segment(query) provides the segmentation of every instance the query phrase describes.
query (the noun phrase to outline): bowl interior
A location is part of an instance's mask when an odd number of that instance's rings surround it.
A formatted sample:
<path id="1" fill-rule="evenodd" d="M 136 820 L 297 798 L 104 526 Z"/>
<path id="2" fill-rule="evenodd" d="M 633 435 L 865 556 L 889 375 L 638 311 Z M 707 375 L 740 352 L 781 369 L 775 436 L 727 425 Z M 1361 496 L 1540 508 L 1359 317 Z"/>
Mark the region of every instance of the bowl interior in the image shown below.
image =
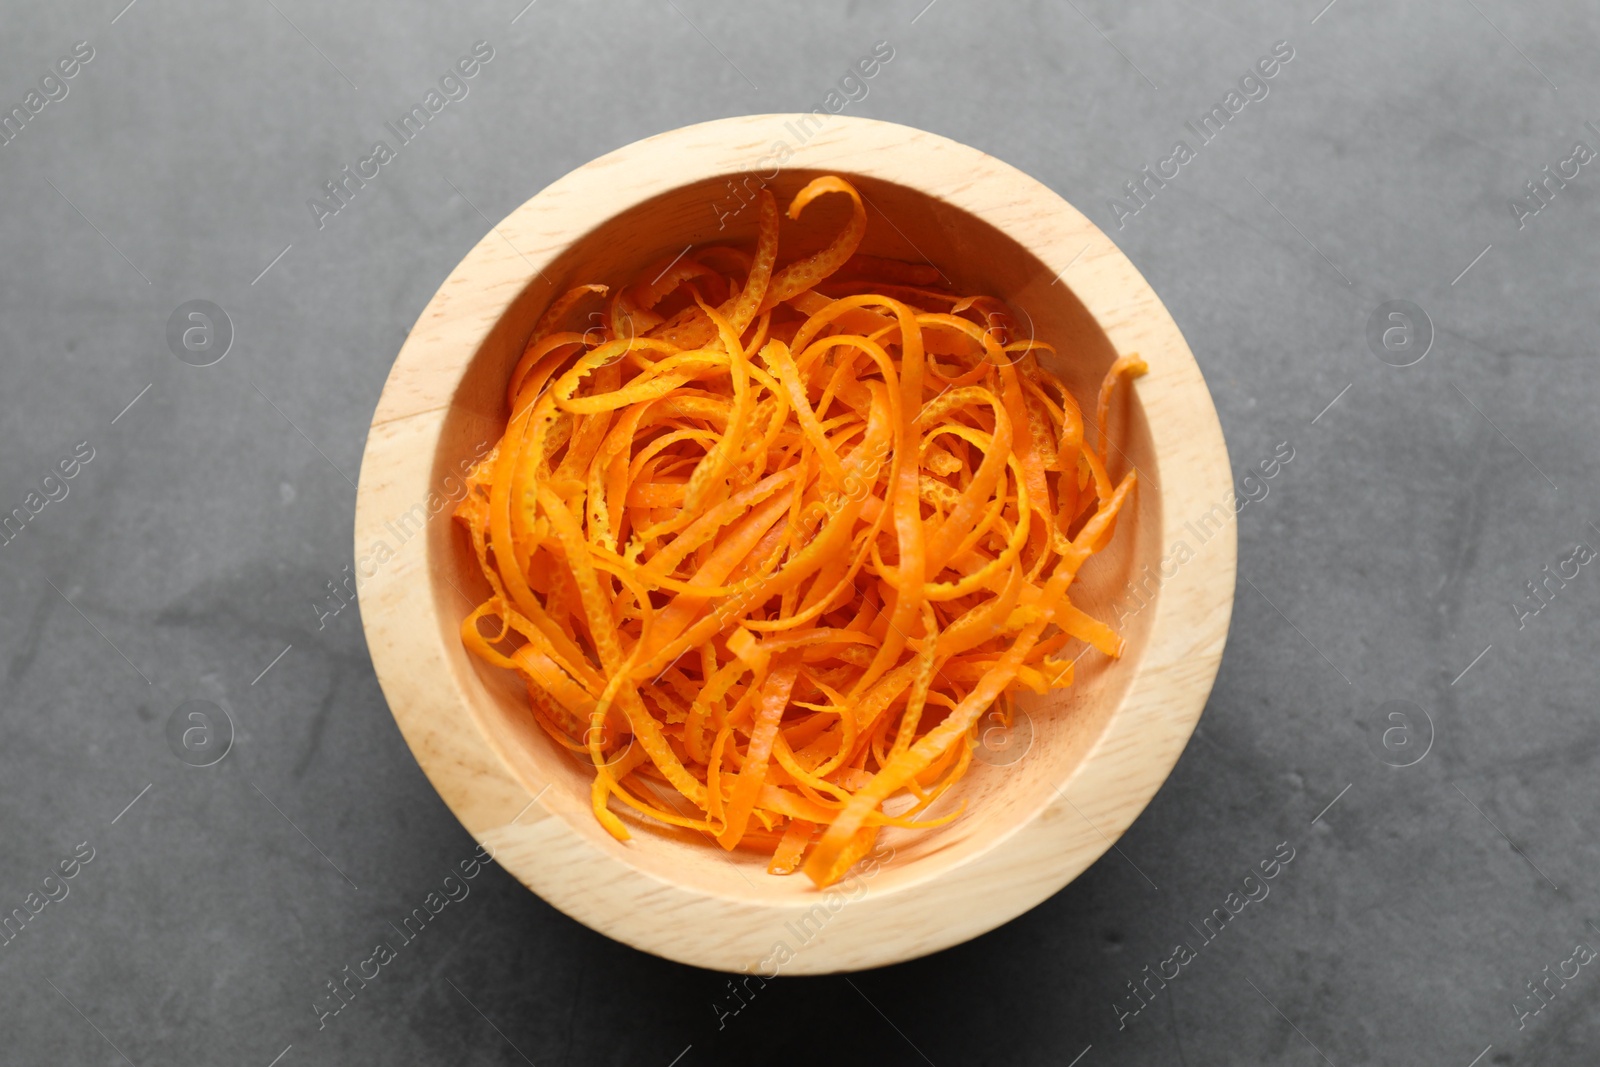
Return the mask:
<path id="1" fill-rule="evenodd" d="M 965 801 L 967 812 L 946 827 L 925 831 L 886 829 L 880 839 L 895 855 L 874 877 L 875 894 L 915 886 L 992 847 L 1044 806 L 1080 765 L 1124 698 L 1154 612 L 1143 575 L 1159 566 L 1160 471 L 1135 386 L 1112 411 L 1112 478 L 1135 466 L 1141 481 L 1132 511 L 1124 513 L 1111 544 L 1085 566 L 1073 588 L 1074 603 L 1118 628 L 1127 650 L 1116 663 L 1089 649 L 1077 662 L 1074 686 L 1042 697 L 1025 694 L 1018 704 L 1025 714 L 1005 737 L 993 737 L 991 761 L 975 760 L 967 776 L 926 814 L 941 815 Z M 467 538 L 455 522 L 429 523 L 428 571 L 448 653 L 480 731 L 514 774 L 576 833 L 644 873 L 706 894 L 749 901 L 792 899 L 812 889 L 805 876 L 774 877 L 765 873 L 766 855 L 740 850 L 726 852 L 703 835 L 630 821 L 634 839 L 617 843 L 596 823 L 589 808 L 590 771 L 555 745 L 532 720 L 519 679 L 468 656 L 454 627 L 488 593 Z M 431 476 L 435 485 L 460 471 L 461 463 L 498 439 L 506 421 L 505 384 L 538 315 L 555 296 L 576 284 L 626 282 L 652 261 L 707 242 L 755 243 L 754 176 L 730 175 L 684 185 L 622 212 L 573 243 L 527 286 L 484 341 L 451 401 Z M 1099 325 L 1068 288 L 1017 240 L 970 214 L 909 187 L 832 169 L 855 183 L 868 202 L 869 226 L 861 251 L 938 265 L 958 292 L 999 295 L 1032 320 L 1035 331 L 1062 354 L 1053 367 L 1067 381 L 1092 425 L 1097 388 L 1117 354 Z M 826 242 L 848 216 L 842 197 L 822 197 L 795 223 L 784 220 L 779 254 L 787 259 Z M 769 183 L 781 208 L 817 171 L 784 171 Z M 1076 655 L 1083 647 L 1075 642 L 1064 655 Z"/>

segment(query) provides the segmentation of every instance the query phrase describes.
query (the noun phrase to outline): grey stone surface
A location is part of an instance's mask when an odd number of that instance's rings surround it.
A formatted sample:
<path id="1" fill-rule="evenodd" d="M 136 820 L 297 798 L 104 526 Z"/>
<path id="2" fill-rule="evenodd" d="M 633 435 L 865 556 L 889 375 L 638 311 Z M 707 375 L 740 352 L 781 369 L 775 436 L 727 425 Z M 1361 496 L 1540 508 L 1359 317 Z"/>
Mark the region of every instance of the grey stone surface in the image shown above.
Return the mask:
<path id="1" fill-rule="evenodd" d="M 4 4 L 0 104 L 9 110 L 80 40 L 95 55 L 0 154 L 0 512 L 19 506 L 81 441 L 94 456 L 1 552 L 0 911 L 18 907 L 83 842 L 94 855 L 0 955 L 0 1061 L 21 1064 L 693 1064 L 783 1062 L 983 1064 L 1592 1064 L 1600 1043 L 1600 966 L 1585 966 L 1520 1030 L 1514 1004 L 1541 970 L 1597 944 L 1594 656 L 1600 574 L 1586 566 L 1537 615 L 1518 619 L 1525 586 L 1596 531 L 1596 167 L 1586 166 L 1520 227 L 1507 202 L 1581 140 L 1600 149 L 1594 4 L 1219 0 L 773 4 L 508 2 L 349 4 L 100 0 L 74 5 Z M 488 225 L 570 168 L 642 135 L 721 115 L 810 108 L 880 38 L 896 53 L 851 113 L 902 121 L 973 144 L 1034 174 L 1107 228 L 1162 294 L 1208 375 L 1239 476 L 1287 440 L 1296 456 L 1240 516 L 1240 579 L 1230 644 L 1205 718 L 1174 775 L 1114 852 L 1039 909 L 976 941 L 925 960 L 846 978 L 779 980 L 718 1026 L 724 978 L 641 955 L 578 926 L 491 867 L 324 1030 L 311 1006 L 326 979 L 359 960 L 474 847 L 408 755 L 374 680 L 355 607 L 320 622 L 313 606 L 350 561 L 353 490 L 368 419 L 398 345 L 435 287 Z M 480 38 L 495 49 L 481 75 L 351 205 L 319 230 L 305 203 Z M 1282 39 L 1295 57 L 1122 228 L 1110 201 Z M 1122 1030 L 1115 1004 L 1283 841 L 1295 860 Z M 1386 300 L 1412 300 L 1436 328 L 1427 358 L 1401 370 L 1368 351 L 1367 318 Z M 231 751 L 211 768 L 186 767 L 168 746 L 168 719 L 188 700 L 218 704 L 235 726 Z M 235 329 L 227 357 L 202 369 L 168 351 L 168 316 L 190 299 L 220 304 Z M 1410 701 L 1413 736 L 1390 733 L 1392 701 Z"/>

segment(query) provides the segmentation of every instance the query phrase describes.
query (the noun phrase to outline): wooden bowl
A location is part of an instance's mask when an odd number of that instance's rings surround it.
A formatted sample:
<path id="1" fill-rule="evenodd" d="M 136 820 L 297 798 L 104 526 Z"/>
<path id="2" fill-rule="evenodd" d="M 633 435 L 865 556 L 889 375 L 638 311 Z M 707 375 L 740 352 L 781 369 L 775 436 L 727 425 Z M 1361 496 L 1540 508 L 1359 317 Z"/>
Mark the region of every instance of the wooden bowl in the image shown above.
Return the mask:
<path id="1" fill-rule="evenodd" d="M 1198 719 L 1218 669 L 1234 596 L 1236 552 L 1232 483 L 1221 428 L 1200 371 L 1170 314 L 1126 256 L 1078 211 L 1036 180 L 968 146 L 913 128 L 856 118 L 780 114 L 726 119 L 680 129 L 622 147 L 560 178 L 497 224 L 451 273 L 421 315 L 395 362 L 373 418 L 356 502 L 356 556 L 363 622 L 379 681 L 412 752 L 449 807 L 499 863 L 552 905 L 599 932 L 653 954 L 711 969 L 792 974 L 840 972 L 915 958 L 975 937 L 1033 907 L 1077 876 L 1125 831 L 1169 773 Z M 837 173 L 855 182 L 870 204 L 866 252 L 938 264 L 960 291 L 993 293 L 1019 306 L 1066 358 L 1061 370 L 1092 417 L 1094 391 L 1116 354 L 1139 351 L 1151 367 L 1113 418 L 1113 477 L 1135 465 L 1141 474 L 1135 510 L 1124 514 L 1111 547 L 1083 569 L 1073 597 L 1124 633 L 1128 649 L 1120 661 L 1084 654 L 1072 689 L 1026 700 L 1010 736 L 989 730 L 983 757 L 936 811 L 965 798 L 967 814 L 935 831 L 885 831 L 878 852 L 835 888 L 818 892 L 804 876 L 772 877 L 757 853 L 726 852 L 699 835 L 643 829 L 621 844 L 599 827 L 588 806 L 590 774 L 535 726 L 518 681 L 469 657 L 459 638 L 460 620 L 486 593 L 466 539 L 449 518 L 465 463 L 497 440 L 506 423 L 505 383 L 540 311 L 571 284 L 624 280 L 653 259 L 702 242 L 754 239 L 757 211 L 740 208 L 764 180 L 782 204 L 817 173 Z M 831 235 L 845 208 L 824 197 L 794 229 Z"/>

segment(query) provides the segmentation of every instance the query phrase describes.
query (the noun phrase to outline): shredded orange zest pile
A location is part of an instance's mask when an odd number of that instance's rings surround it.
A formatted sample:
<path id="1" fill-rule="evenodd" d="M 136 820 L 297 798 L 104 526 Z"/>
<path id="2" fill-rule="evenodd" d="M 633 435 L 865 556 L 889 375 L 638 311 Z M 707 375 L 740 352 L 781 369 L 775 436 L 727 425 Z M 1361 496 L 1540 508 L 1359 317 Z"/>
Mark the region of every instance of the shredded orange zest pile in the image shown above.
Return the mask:
<path id="1" fill-rule="evenodd" d="M 772 855 L 769 872 L 786 875 L 801 866 L 819 887 L 834 883 L 871 848 L 881 828 L 942 826 L 962 813 L 915 819 L 968 771 L 980 716 L 1019 687 L 1039 693 L 1071 684 L 1072 663 L 1059 655 L 1074 638 L 1116 657 L 1121 638 L 1070 602 L 1069 588 L 1083 563 L 1106 543 L 1137 482 L 1133 471 L 1112 484 L 1103 432 L 1115 383 L 1147 369 L 1136 355 L 1115 362 L 1098 397 L 1099 440 L 1091 445 L 1075 397 L 1037 358 L 1050 344 L 1018 335 L 1012 312 L 997 298 L 947 293 L 935 268 L 856 254 L 868 224 L 862 198 L 849 183 L 831 175 L 809 182 L 787 209 L 792 221 L 818 196 L 848 197 L 851 219 L 825 248 L 778 268 L 779 207 L 762 189 L 755 249 L 714 245 L 650 265 L 629 286 L 582 285 L 556 300 L 538 322 L 507 388 L 511 414 L 503 439 L 472 470 L 458 511 L 492 593 L 461 626 L 470 651 L 525 678 L 533 715 L 550 736 L 592 765 L 594 817 L 620 841 L 630 837 L 621 810 Z M 604 297 L 587 333 L 561 329 L 577 309 Z"/>

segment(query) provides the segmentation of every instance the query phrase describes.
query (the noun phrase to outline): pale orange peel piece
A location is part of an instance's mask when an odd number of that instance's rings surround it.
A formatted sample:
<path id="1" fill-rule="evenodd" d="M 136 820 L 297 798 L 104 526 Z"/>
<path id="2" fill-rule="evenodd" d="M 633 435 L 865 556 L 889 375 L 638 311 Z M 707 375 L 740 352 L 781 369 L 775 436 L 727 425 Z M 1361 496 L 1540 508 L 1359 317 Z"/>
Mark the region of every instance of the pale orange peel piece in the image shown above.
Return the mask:
<path id="1" fill-rule="evenodd" d="M 787 213 L 790 220 L 797 220 L 804 208 L 819 196 L 829 193 L 845 193 L 852 200 L 852 215 L 844 230 L 827 247 L 780 270 L 773 277 L 761 308 L 767 310 L 797 294 L 810 289 L 844 265 L 854 254 L 866 233 L 867 219 L 862 197 L 852 185 L 838 177 L 824 176 L 812 180 L 793 199 Z"/>

